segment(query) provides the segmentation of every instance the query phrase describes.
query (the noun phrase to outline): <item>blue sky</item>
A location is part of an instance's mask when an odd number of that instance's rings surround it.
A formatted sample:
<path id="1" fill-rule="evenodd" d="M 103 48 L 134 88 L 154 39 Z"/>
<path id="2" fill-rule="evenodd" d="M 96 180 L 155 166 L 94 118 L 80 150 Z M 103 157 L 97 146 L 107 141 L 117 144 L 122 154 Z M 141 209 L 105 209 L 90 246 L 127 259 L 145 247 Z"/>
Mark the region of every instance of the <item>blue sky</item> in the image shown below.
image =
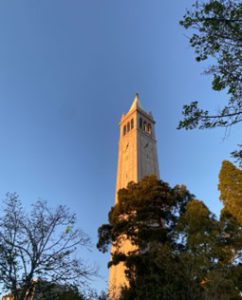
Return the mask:
<path id="1" fill-rule="evenodd" d="M 17 192 L 27 207 L 37 199 L 47 200 L 51 206 L 66 204 L 77 214 L 79 226 L 90 235 L 94 244 L 97 240 L 97 227 L 107 221 L 107 214 L 114 201 L 119 129 L 118 125 L 122 114 L 127 112 L 132 102 L 135 92 L 139 92 L 142 105 L 147 111 L 152 111 L 155 119 L 159 161 L 161 178 L 173 185 L 183 183 L 218 216 L 221 206 L 217 189 L 218 175 L 222 160 L 231 158 L 229 154 L 239 142 L 239 127 L 233 127 L 227 133 L 222 129 L 199 131 L 177 131 L 176 127 L 181 117 L 182 105 L 198 99 L 205 108 L 217 110 L 226 102 L 227 94 L 211 91 L 211 78 L 201 74 L 207 65 L 194 62 L 194 54 L 188 43 L 188 34 L 178 24 L 186 9 L 191 6 L 192 0 L 177 1 L 173 0 L 121 0 L 76 0 L 68 1 L 58 0 L 24 1 L 0 1 L 0 8 L 0 196 L 3 201 L 6 192 Z M 92 252 L 81 254 L 90 262 L 95 262 L 100 268 L 101 277 L 91 284 L 99 289 L 105 289 L 108 273 L 106 266 L 109 256 L 101 254 L 94 248 Z"/>

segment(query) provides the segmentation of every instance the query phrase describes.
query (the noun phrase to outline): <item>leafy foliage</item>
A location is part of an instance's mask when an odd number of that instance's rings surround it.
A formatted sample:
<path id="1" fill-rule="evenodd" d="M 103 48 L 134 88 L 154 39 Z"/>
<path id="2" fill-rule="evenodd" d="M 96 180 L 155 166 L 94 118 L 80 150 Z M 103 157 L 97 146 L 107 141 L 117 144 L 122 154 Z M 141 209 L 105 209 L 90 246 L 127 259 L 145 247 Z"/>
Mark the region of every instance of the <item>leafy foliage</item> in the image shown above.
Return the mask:
<path id="1" fill-rule="evenodd" d="M 0 282 L 3 283 L 5 290 L 10 290 L 16 300 L 24 300 L 29 292 L 31 294 L 34 288 L 35 278 L 45 282 L 49 281 L 54 284 L 63 285 L 74 283 L 79 284 L 83 284 L 90 275 L 94 274 L 94 270 L 84 265 L 82 261 L 73 255 L 79 247 L 90 247 L 89 237 L 80 230 L 75 228 L 75 215 L 71 214 L 67 208 L 63 206 L 58 206 L 54 211 L 48 207 L 46 202 L 39 201 L 32 205 L 32 210 L 29 215 L 24 211 L 21 202 L 16 194 L 8 194 L 5 204 L 5 208 L 3 214 L 0 218 Z M 67 233 L 66 227 L 70 228 Z"/>
<path id="2" fill-rule="evenodd" d="M 196 59 L 198 62 L 206 60 L 209 58 L 216 62 L 205 72 L 213 76 L 212 87 L 214 90 L 219 91 L 226 89 L 230 97 L 228 104 L 216 113 L 210 113 L 206 110 L 199 108 L 197 100 L 188 105 L 184 105 L 183 110 L 184 120 L 179 122 L 178 129 L 184 128 L 189 129 L 197 128 L 201 129 L 219 127 L 227 127 L 242 122 L 242 64 L 241 58 L 242 40 L 242 32 L 241 28 L 242 20 L 242 6 L 241 1 L 233 0 L 208 0 L 206 1 L 196 1 L 192 10 L 188 10 L 180 23 L 185 29 L 192 29 L 193 33 L 190 39 L 190 45 L 195 49 Z M 237 151 L 237 159 L 242 160 L 241 152 Z"/>
<path id="3" fill-rule="evenodd" d="M 77 286 L 73 285 L 60 285 L 55 283 L 43 281 L 41 280 L 35 280 L 33 284 L 33 290 L 31 294 L 29 293 L 27 297 L 27 300 L 31 299 L 40 300 L 107 300 L 107 296 L 106 296 L 105 292 L 101 292 L 99 296 L 95 290 L 89 288 L 85 288 L 84 290 L 80 292 Z M 7 296 L 12 297 L 11 293 Z"/>
<path id="4" fill-rule="evenodd" d="M 54 283 L 39 280 L 34 282 L 34 287 L 32 295 L 33 299 L 50 300 L 85 300 L 84 296 L 80 293 L 77 287 L 72 285 L 61 285 Z"/>
<path id="5" fill-rule="evenodd" d="M 241 160 L 242 156 L 242 144 L 240 144 L 238 145 L 239 149 L 234 151 L 231 153 L 232 157 L 234 157 L 236 164 L 237 162 L 242 169 L 242 158 Z"/>
<path id="6" fill-rule="evenodd" d="M 215 217 L 202 202 L 194 199 L 185 186 L 176 186 L 172 188 L 166 183 L 158 180 L 153 176 L 145 178 L 138 183 L 130 183 L 127 188 L 119 191 L 119 201 L 109 212 L 109 223 L 99 227 L 99 237 L 98 248 L 102 251 L 108 251 L 108 245 L 115 245 L 110 265 L 118 264 L 124 261 L 126 268 L 126 276 L 130 285 L 123 288 L 120 300 L 146 300 L 151 299 L 158 300 L 163 299 L 167 300 L 218 299 L 240 299 L 239 293 L 241 276 L 240 254 L 242 243 L 242 235 L 241 230 L 235 218 L 229 213 L 223 215 L 218 222 Z M 121 252 L 124 234 L 134 247 L 127 253 Z"/>
<path id="7" fill-rule="evenodd" d="M 239 169 L 230 162 L 228 161 L 223 161 L 219 176 L 220 182 L 218 188 L 219 186 L 220 194 L 220 199 L 223 203 L 225 207 L 225 209 L 233 215 L 237 220 L 242 227 L 242 170 Z"/>

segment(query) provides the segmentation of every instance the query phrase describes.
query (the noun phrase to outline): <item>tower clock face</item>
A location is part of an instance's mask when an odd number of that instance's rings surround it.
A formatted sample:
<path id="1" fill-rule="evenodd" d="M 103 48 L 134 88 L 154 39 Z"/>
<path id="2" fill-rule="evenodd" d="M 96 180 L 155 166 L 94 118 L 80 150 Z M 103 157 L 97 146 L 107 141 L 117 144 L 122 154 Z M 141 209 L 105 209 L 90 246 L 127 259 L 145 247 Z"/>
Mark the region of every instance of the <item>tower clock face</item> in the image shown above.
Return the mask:
<path id="1" fill-rule="evenodd" d="M 150 150 L 151 146 L 151 142 L 147 136 L 143 136 L 141 139 L 141 147 L 143 152 L 151 151 Z"/>
<path id="2" fill-rule="evenodd" d="M 153 162 L 154 158 L 153 145 L 153 141 L 146 135 L 142 135 L 141 138 L 141 142 L 140 146 L 142 165 L 142 174 L 145 175 L 155 174 L 154 166 Z"/>
<path id="3" fill-rule="evenodd" d="M 125 142 L 122 147 L 123 157 L 126 165 L 128 159 L 129 159 L 130 154 L 131 146 L 129 142 Z"/>
<path id="4" fill-rule="evenodd" d="M 127 161 L 129 156 L 130 150 L 130 146 L 128 142 L 126 144 L 125 142 L 123 148 L 123 152 L 125 160 L 126 161 Z"/>
<path id="5" fill-rule="evenodd" d="M 133 142 L 129 140 L 130 141 L 125 141 L 122 146 L 122 160 L 123 180 L 125 187 L 132 179 L 133 181 L 133 160 L 132 158 L 134 154 L 133 151 Z"/>

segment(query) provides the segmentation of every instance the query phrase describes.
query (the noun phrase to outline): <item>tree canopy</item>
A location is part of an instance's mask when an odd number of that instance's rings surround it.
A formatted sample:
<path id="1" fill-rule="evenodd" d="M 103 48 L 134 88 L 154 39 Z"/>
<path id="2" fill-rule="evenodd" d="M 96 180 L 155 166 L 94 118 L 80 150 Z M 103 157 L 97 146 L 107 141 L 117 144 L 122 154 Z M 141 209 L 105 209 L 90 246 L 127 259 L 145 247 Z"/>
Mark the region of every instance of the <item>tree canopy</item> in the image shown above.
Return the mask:
<path id="1" fill-rule="evenodd" d="M 213 76 L 212 84 L 212 88 L 217 91 L 226 90 L 229 96 L 228 103 L 217 112 L 211 113 L 207 110 L 199 108 L 198 101 L 194 101 L 188 105 L 184 105 L 183 110 L 184 119 L 179 123 L 178 128 L 192 129 L 197 128 L 201 129 L 219 127 L 228 127 L 242 122 L 242 63 L 241 57 L 242 43 L 242 32 L 241 28 L 242 20 L 242 6 L 241 1 L 235 0 L 209 0 L 205 1 L 196 1 L 191 10 L 188 10 L 180 22 L 185 29 L 192 29 L 192 34 L 190 40 L 190 45 L 195 49 L 196 59 L 199 62 L 209 59 L 214 63 L 204 72 Z M 238 150 L 233 153 L 238 160 L 242 160 L 242 150 Z"/>
<path id="2" fill-rule="evenodd" d="M 152 176 L 145 178 L 138 183 L 130 183 L 126 189 L 121 189 L 118 194 L 118 203 L 109 211 L 109 223 L 102 225 L 99 229 L 99 240 L 97 247 L 103 252 L 108 251 L 108 246 L 115 245 L 115 251 L 112 256 L 109 266 L 124 262 L 126 268 L 126 276 L 130 286 L 123 287 L 120 300 L 158 300 L 162 299 L 166 300 L 223 299 L 241 299 L 239 293 L 242 289 L 241 283 L 242 269 L 240 263 L 241 259 L 242 233 L 237 221 L 230 213 L 224 214 L 219 222 L 202 201 L 196 200 L 192 194 L 182 185 L 178 185 L 172 188 L 166 183 Z M 128 253 L 122 253 L 122 238 L 124 234 L 135 247 Z"/>
<path id="3" fill-rule="evenodd" d="M 242 170 L 241 170 L 228 161 L 223 161 L 219 176 L 219 181 L 220 199 L 224 205 L 224 209 L 231 213 L 237 220 L 242 227 Z"/>
<path id="4" fill-rule="evenodd" d="M 39 201 L 32 205 L 32 210 L 28 214 L 24 209 L 17 194 L 8 194 L 5 203 L 4 211 L 0 217 L 0 281 L 3 285 L 5 290 L 10 291 L 16 300 L 23 300 L 27 298 L 28 293 L 32 293 L 36 279 L 42 281 L 60 285 L 74 284 L 79 285 L 85 283 L 88 277 L 94 274 L 94 270 L 84 264 L 80 257 L 79 258 L 76 251 L 82 247 L 90 247 L 90 242 L 88 236 L 76 227 L 76 218 L 65 206 L 59 206 L 54 210 L 49 208 L 46 202 Z"/>

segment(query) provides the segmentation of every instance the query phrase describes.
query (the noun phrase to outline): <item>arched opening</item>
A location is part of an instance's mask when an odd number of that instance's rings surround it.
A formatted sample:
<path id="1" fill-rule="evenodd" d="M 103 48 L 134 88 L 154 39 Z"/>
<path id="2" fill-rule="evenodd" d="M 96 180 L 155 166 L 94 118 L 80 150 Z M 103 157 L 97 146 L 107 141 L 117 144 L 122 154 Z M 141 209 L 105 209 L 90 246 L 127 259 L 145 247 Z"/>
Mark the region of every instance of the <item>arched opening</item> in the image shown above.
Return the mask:
<path id="1" fill-rule="evenodd" d="M 135 120 L 131 119 L 131 129 L 133 129 L 134 125 L 134 121 Z"/>
<path id="2" fill-rule="evenodd" d="M 145 120 L 143 123 L 143 129 L 146 133 L 147 129 L 147 124 Z"/>
<path id="3" fill-rule="evenodd" d="M 148 123 L 147 127 L 147 131 L 150 135 L 152 132 L 152 127 L 150 123 Z"/>
<path id="4" fill-rule="evenodd" d="M 143 127 L 143 121 L 141 117 L 139 120 L 139 128 L 142 129 Z"/>

